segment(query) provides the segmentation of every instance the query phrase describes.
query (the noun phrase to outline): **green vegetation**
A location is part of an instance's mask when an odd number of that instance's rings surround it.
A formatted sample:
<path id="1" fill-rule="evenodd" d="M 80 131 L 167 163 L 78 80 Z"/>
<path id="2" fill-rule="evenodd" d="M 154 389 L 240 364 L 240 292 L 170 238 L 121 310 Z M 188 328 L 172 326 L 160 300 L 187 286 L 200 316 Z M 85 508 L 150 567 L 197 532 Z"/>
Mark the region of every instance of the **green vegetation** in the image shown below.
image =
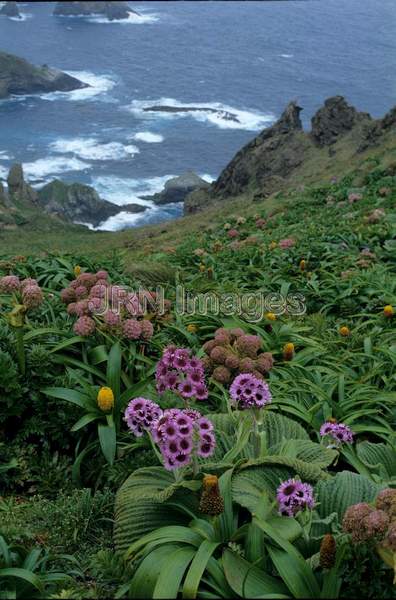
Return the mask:
<path id="1" fill-rule="evenodd" d="M 359 158 L 344 177 L 330 179 L 334 172 L 310 186 L 290 188 L 259 202 L 227 202 L 184 220 L 117 234 L 97 234 L 80 230 L 48 231 L 41 239 L 23 226 L 17 231 L 2 230 L 0 276 L 18 276 L 2 284 L 0 332 L 0 389 L 2 441 L 0 445 L 0 592 L 2 597 L 101 598 L 115 597 L 176 598 L 328 598 L 349 597 L 386 598 L 394 596 L 396 449 L 395 337 L 396 277 L 396 173 L 392 156 L 382 157 L 378 151 Z M 212 425 L 217 447 L 194 457 L 179 469 L 165 469 L 166 445 L 155 429 L 136 438 L 122 416 L 131 399 L 143 397 L 165 409 L 184 409 L 185 398 L 172 390 L 158 394 L 158 363 L 169 344 L 188 349 L 204 363 L 208 398 L 189 401 Z M 80 283 L 92 288 L 105 272 L 90 281 L 86 274 L 106 270 L 111 284 L 154 291 L 160 284 L 171 307 L 163 314 L 155 310 L 135 317 L 132 329 L 124 308 L 121 322 L 110 326 L 102 316 L 84 314 L 82 324 L 71 305 Z M 182 315 L 176 308 L 176 285 L 193 294 L 256 294 L 256 300 L 237 310 Z M 235 400 L 230 386 L 237 373 L 252 373 L 267 385 L 273 400 L 253 409 Z M 290 480 L 308 485 L 297 502 L 288 506 L 280 498 L 279 485 Z M 332 439 L 319 433 L 324 423 L 346 427 L 353 432 L 353 441 Z M 152 322 L 153 335 L 141 335 L 143 320 Z M 194 445 L 201 434 L 194 421 Z"/>

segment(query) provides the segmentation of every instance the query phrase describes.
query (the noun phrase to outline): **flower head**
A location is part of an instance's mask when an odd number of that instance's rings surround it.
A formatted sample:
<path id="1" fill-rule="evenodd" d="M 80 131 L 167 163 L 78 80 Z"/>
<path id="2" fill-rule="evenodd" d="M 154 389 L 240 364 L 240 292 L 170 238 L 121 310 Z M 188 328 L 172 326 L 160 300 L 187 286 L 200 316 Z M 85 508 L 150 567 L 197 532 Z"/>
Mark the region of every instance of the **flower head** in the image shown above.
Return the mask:
<path id="1" fill-rule="evenodd" d="M 206 475 L 203 479 L 201 499 L 200 498 L 199 510 L 204 514 L 213 516 L 218 515 L 224 512 L 224 500 L 220 493 L 217 475 Z"/>
<path id="2" fill-rule="evenodd" d="M 386 305 L 383 310 L 383 313 L 386 318 L 392 318 L 394 315 L 395 311 L 392 305 Z"/>
<path id="3" fill-rule="evenodd" d="M 295 244 L 295 240 L 292 238 L 286 238 L 279 241 L 278 246 L 282 249 L 287 249 L 294 246 Z"/>
<path id="4" fill-rule="evenodd" d="M 204 367 L 202 361 L 196 357 L 191 357 L 191 353 L 188 349 L 171 346 L 164 350 L 162 358 L 157 364 L 156 373 L 157 391 L 160 393 L 170 390 L 177 391 L 183 399 L 187 400 L 194 397 L 197 399 L 204 399 L 208 396 L 204 375 Z"/>
<path id="5" fill-rule="evenodd" d="M 97 405 L 103 412 L 107 412 L 113 409 L 114 405 L 114 396 L 112 388 L 103 386 L 105 387 L 101 387 L 97 395 Z"/>
<path id="6" fill-rule="evenodd" d="M 295 479 L 290 479 L 281 483 L 278 488 L 276 497 L 277 499 L 279 512 L 281 515 L 293 517 L 300 511 L 304 509 L 312 509 L 315 504 L 313 493 L 313 489 L 311 485 Z"/>
<path id="7" fill-rule="evenodd" d="M 338 446 L 344 443 L 353 443 L 353 432 L 346 424 L 328 421 L 321 426 L 320 430 L 320 434 L 322 437 L 329 436 L 333 438 Z"/>
<path id="8" fill-rule="evenodd" d="M 323 538 L 321 543 L 320 550 L 320 564 L 321 568 L 331 569 L 334 566 L 336 557 L 336 542 L 334 536 L 330 534 L 326 534 Z"/>
<path id="9" fill-rule="evenodd" d="M 37 285 L 28 285 L 23 288 L 22 295 L 22 300 L 24 305 L 29 309 L 37 308 L 43 301 L 43 294 L 41 288 Z"/>
<path id="10" fill-rule="evenodd" d="M 197 411 L 189 409 L 180 410 L 178 409 L 166 409 L 154 424 L 151 431 L 154 440 L 158 445 L 163 457 L 165 467 L 169 470 L 188 465 L 191 461 L 194 454 L 203 458 L 207 458 L 213 454 L 216 443 L 212 423 Z"/>
<path id="11" fill-rule="evenodd" d="M 80 316 L 77 320 L 73 328 L 74 332 L 78 335 L 86 337 L 94 333 L 95 329 L 95 321 L 91 317 L 87 316 Z"/>
<path id="12" fill-rule="evenodd" d="M 139 437 L 143 435 L 144 431 L 151 431 L 152 428 L 157 420 L 161 418 L 162 414 L 162 410 L 157 404 L 150 400 L 141 397 L 137 397 L 129 402 L 124 414 L 124 418 L 129 428 L 136 437 Z"/>
<path id="13" fill-rule="evenodd" d="M 123 322 L 122 327 L 122 331 L 125 338 L 132 340 L 136 340 L 140 338 L 142 330 L 141 322 L 134 319 L 128 319 Z"/>
<path id="14" fill-rule="evenodd" d="M 240 374 L 235 378 L 230 387 L 230 393 L 232 404 L 239 409 L 261 408 L 273 400 L 267 383 L 251 374 L 246 374 Z"/>
<path id="15" fill-rule="evenodd" d="M 342 337 L 346 337 L 350 336 L 350 329 L 346 326 L 341 326 L 339 330 L 339 332 Z"/>
<path id="16" fill-rule="evenodd" d="M 18 276 L 10 275 L 8 275 L 0 278 L 0 291 L 7 293 L 11 293 L 19 291 L 21 282 Z"/>
<path id="17" fill-rule="evenodd" d="M 295 348 L 293 343 L 289 342 L 290 343 L 286 343 L 283 348 L 283 356 L 284 360 L 288 361 L 292 360 L 293 356 L 294 356 Z"/>

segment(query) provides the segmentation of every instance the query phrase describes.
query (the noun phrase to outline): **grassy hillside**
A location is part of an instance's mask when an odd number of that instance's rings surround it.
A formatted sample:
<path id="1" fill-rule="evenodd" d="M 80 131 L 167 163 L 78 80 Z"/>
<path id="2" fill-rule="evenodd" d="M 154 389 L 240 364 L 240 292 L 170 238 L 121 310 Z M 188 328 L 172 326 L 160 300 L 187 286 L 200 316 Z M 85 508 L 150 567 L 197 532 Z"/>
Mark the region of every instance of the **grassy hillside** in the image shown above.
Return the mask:
<path id="1" fill-rule="evenodd" d="M 1 586 L 18 598 L 36 593 L 58 598 L 159 597 L 259 597 L 390 597 L 393 592 L 391 533 L 394 527 L 394 504 L 386 504 L 380 490 L 395 487 L 396 351 L 394 331 L 396 299 L 396 177 L 394 144 L 351 158 L 345 145 L 336 146 L 336 163 L 325 150 L 309 158 L 291 187 L 257 203 L 242 197 L 174 222 L 115 234 L 100 234 L 58 227 L 42 234 L 39 224 L 1 233 L 0 276 L 35 277 L 45 298 L 28 311 L 22 328 L 15 295 L 0 293 L 0 392 L 2 441 L 0 445 L 1 529 L 0 568 L 22 567 L 28 572 L 0 575 Z M 155 373 L 164 348 L 173 343 L 204 359 L 208 398 L 191 403 L 213 423 L 217 444 L 213 454 L 175 471 L 163 469 L 160 443 L 155 451 L 146 434 L 135 438 L 121 417 L 130 399 L 143 396 L 165 408 L 185 406 L 178 392 L 157 393 Z M 79 271 L 94 272 L 105 269 L 112 283 L 152 290 L 161 283 L 169 303 L 165 316 L 152 311 L 143 320 L 152 324 L 152 334 L 131 340 L 130 327 L 106 325 L 99 315 L 80 324 L 59 297 Z M 253 371 L 267 384 L 273 400 L 260 411 L 234 410 L 229 386 L 235 374 Z M 176 304 L 176 284 L 197 295 L 256 294 L 256 301 L 234 306 L 182 315 Z M 279 484 L 291 478 L 309 485 L 315 501 L 289 516 L 279 516 Z M 323 424 L 335 421 L 353 431 L 353 441 L 326 440 L 320 433 Z M 364 502 L 366 514 L 357 521 L 344 517 L 349 506 Z M 250 335 L 244 347 L 233 339 L 235 327 Z M 21 297 L 27 304 L 41 295 L 37 291 Z M 377 528 L 366 519 L 372 512 Z M 264 355 L 257 358 L 256 341 Z"/>
<path id="2" fill-rule="evenodd" d="M 99 256 L 127 248 L 126 254 L 130 257 L 143 249 L 146 255 L 151 247 L 172 245 L 193 234 L 201 232 L 203 227 L 210 227 L 236 212 L 246 215 L 252 215 L 258 211 L 268 212 L 289 202 L 288 198 L 292 197 L 291 202 L 298 202 L 299 195 L 303 195 L 303 189 L 328 184 L 333 176 L 339 178 L 352 173 L 351 185 L 359 187 L 364 183 L 365 176 L 380 165 L 384 168 L 390 168 L 390 172 L 396 169 L 396 139 L 392 131 L 383 136 L 380 144 L 361 153 L 356 152 L 356 132 L 352 131 L 334 143 L 330 154 L 328 148 L 315 148 L 311 146 L 305 154 L 303 162 L 279 188 L 285 193 L 280 195 L 276 192 L 266 198 L 260 195 L 260 189 L 255 185 L 243 196 L 232 198 L 207 208 L 199 214 L 188 216 L 166 223 L 118 232 L 93 232 L 78 226 L 70 226 L 33 211 L 28 212 L 25 204 L 21 209 L 20 227 L 0 227 L 0 254 L 35 254 L 45 252 L 83 252 L 91 256 Z"/>

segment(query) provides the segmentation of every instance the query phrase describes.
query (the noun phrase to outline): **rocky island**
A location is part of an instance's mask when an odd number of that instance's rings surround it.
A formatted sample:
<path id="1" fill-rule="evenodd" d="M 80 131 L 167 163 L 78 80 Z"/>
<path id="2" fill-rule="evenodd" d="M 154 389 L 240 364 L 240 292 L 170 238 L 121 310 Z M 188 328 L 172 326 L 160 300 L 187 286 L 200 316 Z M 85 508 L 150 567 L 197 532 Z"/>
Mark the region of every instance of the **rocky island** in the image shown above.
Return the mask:
<path id="1" fill-rule="evenodd" d="M 54 180 L 46 185 L 38 191 L 38 202 L 42 209 L 49 214 L 56 215 L 69 222 L 89 223 L 94 227 L 98 226 L 103 222 L 122 211 L 137 213 L 144 212 L 147 207 L 137 204 L 128 204 L 121 207 L 99 197 L 98 193 L 90 186 L 84 184 L 78 183 L 67 184 L 59 180 Z"/>
<path id="2" fill-rule="evenodd" d="M 12 18 L 21 18 L 17 3 L 14 1 L 7 1 L 1 6 L 0 11 L 0 15 L 2 16 L 6 16 Z"/>
<path id="3" fill-rule="evenodd" d="M 49 65 L 35 66 L 24 59 L 8 53 L 0 52 L 0 99 L 5 98 L 11 95 L 20 95 L 51 92 L 58 91 L 66 92 L 78 89 L 89 87 L 87 84 L 57 69 L 47 66 Z"/>
<path id="4" fill-rule="evenodd" d="M 99 15 L 104 16 L 110 21 L 127 19 L 132 14 L 139 14 L 130 8 L 128 2 L 120 1 L 68 1 L 64 2 L 57 2 L 53 15 L 58 16 L 92 16 Z"/>
<path id="5" fill-rule="evenodd" d="M 161 192 L 148 196 L 142 196 L 142 198 L 150 200 L 159 205 L 182 202 L 184 201 L 188 194 L 194 191 L 210 188 L 210 184 L 195 173 L 191 171 L 189 171 L 177 177 L 172 178 L 166 181 L 164 188 Z"/>

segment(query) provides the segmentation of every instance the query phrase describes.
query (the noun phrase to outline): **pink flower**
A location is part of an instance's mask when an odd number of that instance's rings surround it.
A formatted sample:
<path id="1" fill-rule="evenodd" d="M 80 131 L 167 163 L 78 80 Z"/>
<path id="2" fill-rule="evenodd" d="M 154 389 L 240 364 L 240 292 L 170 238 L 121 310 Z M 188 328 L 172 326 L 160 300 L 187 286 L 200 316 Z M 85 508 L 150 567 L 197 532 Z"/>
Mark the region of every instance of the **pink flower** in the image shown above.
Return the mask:
<path id="1" fill-rule="evenodd" d="M 358 193 L 353 193 L 353 192 L 348 194 L 348 200 L 351 204 L 356 202 L 362 200 L 363 197 L 362 194 Z"/>
<path id="2" fill-rule="evenodd" d="M 141 337 L 146 340 L 150 339 L 153 336 L 154 330 L 152 323 L 148 320 L 142 320 L 141 323 Z"/>
<path id="3" fill-rule="evenodd" d="M 294 246 L 295 244 L 295 240 L 291 238 L 286 238 L 279 241 L 278 246 L 282 249 L 286 249 Z"/>
<path id="4" fill-rule="evenodd" d="M 227 234 L 229 238 L 237 238 L 239 236 L 239 232 L 235 229 L 230 229 Z"/>
<path id="5" fill-rule="evenodd" d="M 73 329 L 76 335 L 84 336 L 88 336 L 94 333 L 95 329 L 95 321 L 91 317 L 85 316 L 81 316 L 74 325 Z"/>
<path id="6" fill-rule="evenodd" d="M 18 276 L 10 275 L 9 276 L 5 276 L 1 278 L 0 279 L 0 290 L 6 293 L 12 293 L 20 290 L 20 281 Z"/>
<path id="7" fill-rule="evenodd" d="M 128 319 L 123 322 L 122 329 L 123 334 L 127 339 L 134 340 L 138 340 L 141 335 L 142 331 L 142 327 L 140 322 L 134 319 Z"/>
<path id="8" fill-rule="evenodd" d="M 23 304 L 29 309 L 35 308 L 39 306 L 43 301 L 43 294 L 41 288 L 37 285 L 28 285 L 23 289 L 22 296 Z"/>

